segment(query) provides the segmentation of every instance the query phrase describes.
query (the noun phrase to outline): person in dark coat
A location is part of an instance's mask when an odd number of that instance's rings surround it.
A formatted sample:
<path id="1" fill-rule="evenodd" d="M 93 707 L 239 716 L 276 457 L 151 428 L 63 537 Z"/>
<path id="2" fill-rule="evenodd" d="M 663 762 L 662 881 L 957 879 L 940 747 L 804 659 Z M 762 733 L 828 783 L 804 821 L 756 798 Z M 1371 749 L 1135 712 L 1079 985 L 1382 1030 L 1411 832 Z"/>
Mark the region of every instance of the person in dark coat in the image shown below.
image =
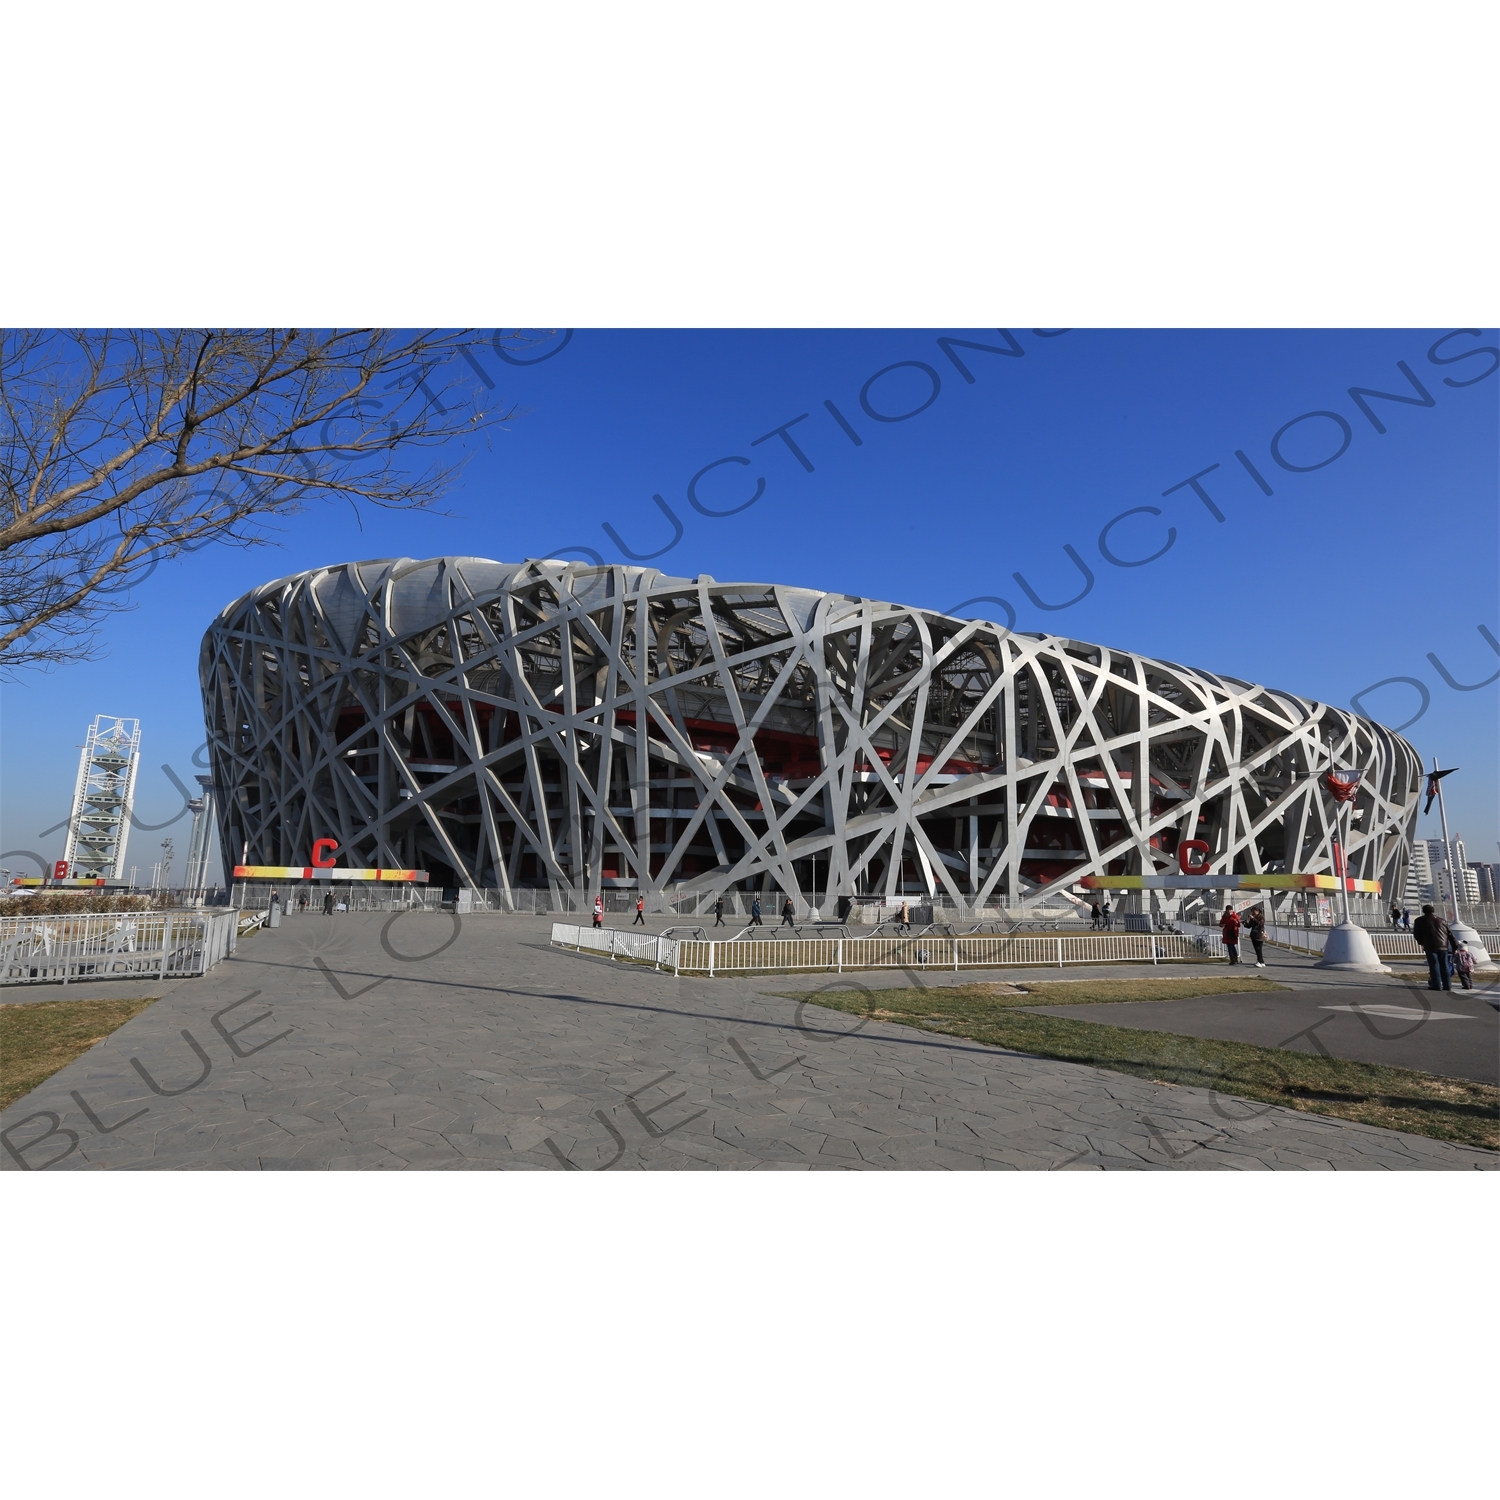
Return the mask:
<path id="1" fill-rule="evenodd" d="M 332 915 L 334 907 L 334 897 L 331 890 L 325 894 L 323 909 L 324 915 Z"/>
<path id="2" fill-rule="evenodd" d="M 1432 904 L 1423 904 L 1421 916 L 1412 925 L 1413 935 L 1426 956 L 1429 974 L 1428 989 L 1436 991 L 1451 991 L 1451 977 L 1449 963 L 1449 953 L 1456 945 L 1450 927 L 1444 919 L 1436 915 Z"/>
<path id="3" fill-rule="evenodd" d="M 787 897 L 783 904 L 781 925 L 795 927 L 795 915 L 794 906 L 791 898 Z"/>
<path id="4" fill-rule="evenodd" d="M 1265 967 L 1264 955 L 1265 917 L 1263 908 L 1258 905 L 1245 914 L 1244 926 L 1256 955 L 1255 967 Z"/>
<path id="5" fill-rule="evenodd" d="M 755 926 L 763 925 L 761 910 L 761 905 L 758 894 L 753 899 L 752 904 L 750 925 Z"/>
<path id="6" fill-rule="evenodd" d="M 1241 925 L 1240 919 L 1231 906 L 1226 908 L 1220 922 L 1222 940 L 1228 956 L 1228 961 L 1231 966 L 1240 964 L 1239 949 L 1239 941 Z"/>
<path id="7" fill-rule="evenodd" d="M 721 894 L 716 900 L 713 908 L 715 917 L 714 927 L 726 926 L 724 920 L 724 901 Z"/>

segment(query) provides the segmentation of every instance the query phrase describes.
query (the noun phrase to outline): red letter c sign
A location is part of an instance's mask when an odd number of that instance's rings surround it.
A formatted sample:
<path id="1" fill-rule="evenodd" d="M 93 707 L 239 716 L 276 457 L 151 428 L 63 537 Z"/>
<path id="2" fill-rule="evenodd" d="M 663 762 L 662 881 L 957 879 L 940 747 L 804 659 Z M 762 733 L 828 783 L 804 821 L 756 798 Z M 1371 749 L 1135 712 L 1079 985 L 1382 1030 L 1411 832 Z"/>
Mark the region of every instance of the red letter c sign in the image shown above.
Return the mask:
<path id="1" fill-rule="evenodd" d="M 1177 852 L 1180 872 L 1186 875 L 1201 875 L 1208 872 L 1210 861 L 1210 845 L 1202 840 L 1190 839 L 1179 842 Z M 1199 851 L 1202 856 L 1201 861 L 1194 863 L 1190 862 L 1191 851 Z"/>
<path id="2" fill-rule="evenodd" d="M 334 856 L 339 847 L 338 840 L 330 838 L 321 838 L 313 843 L 311 853 L 311 866 L 319 868 L 332 868 L 336 862 Z M 325 858 L 321 857 L 324 850 L 328 851 L 329 857 Z"/>

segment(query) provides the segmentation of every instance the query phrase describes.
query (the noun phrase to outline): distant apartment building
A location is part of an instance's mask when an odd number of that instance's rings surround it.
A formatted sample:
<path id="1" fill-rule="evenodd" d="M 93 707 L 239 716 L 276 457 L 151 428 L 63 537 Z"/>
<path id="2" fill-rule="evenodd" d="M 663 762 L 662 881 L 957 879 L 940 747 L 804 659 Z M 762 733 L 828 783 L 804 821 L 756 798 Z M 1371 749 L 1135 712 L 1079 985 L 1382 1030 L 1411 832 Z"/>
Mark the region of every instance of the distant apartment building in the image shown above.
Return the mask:
<path id="1" fill-rule="evenodd" d="M 1413 857 L 1409 872 L 1406 899 L 1411 900 L 1414 885 L 1428 887 L 1428 892 L 1421 900 L 1453 900 L 1453 881 L 1449 875 L 1447 853 L 1443 839 L 1418 840 L 1413 849 Z M 1457 872 L 1457 901 L 1467 904 L 1494 900 L 1495 881 L 1492 868 L 1468 861 L 1463 838 L 1452 840 L 1453 863 Z M 1481 869 L 1488 872 L 1488 881 L 1480 873 Z M 1488 888 L 1490 895 L 1482 894 Z"/>
<path id="2" fill-rule="evenodd" d="M 1414 909 L 1424 902 L 1430 902 L 1436 899 L 1434 876 L 1429 841 L 1417 840 L 1413 846 L 1402 897 L 1403 904 L 1409 908 Z"/>
<path id="3" fill-rule="evenodd" d="M 1479 880 L 1475 868 L 1465 864 L 1456 865 L 1457 883 L 1456 899 L 1461 903 L 1476 904 L 1481 900 Z M 1454 888 L 1448 870 L 1442 870 L 1438 872 L 1440 893 L 1444 900 L 1454 899 Z"/>

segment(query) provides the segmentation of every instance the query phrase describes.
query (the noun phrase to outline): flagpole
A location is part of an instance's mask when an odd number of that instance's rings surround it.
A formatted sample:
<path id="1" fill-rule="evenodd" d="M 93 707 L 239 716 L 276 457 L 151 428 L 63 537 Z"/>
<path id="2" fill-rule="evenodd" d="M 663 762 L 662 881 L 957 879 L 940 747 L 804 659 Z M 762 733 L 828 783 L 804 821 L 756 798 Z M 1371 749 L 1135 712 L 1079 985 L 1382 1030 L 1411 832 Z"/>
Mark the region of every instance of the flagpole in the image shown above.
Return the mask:
<path id="1" fill-rule="evenodd" d="M 1345 923 L 1352 923 L 1352 916 L 1349 895 L 1349 874 L 1348 841 L 1343 832 L 1343 816 L 1346 803 L 1344 798 L 1338 797 L 1335 802 L 1334 837 L 1335 873 L 1341 881 L 1343 917 Z M 1332 735 L 1328 738 L 1329 776 L 1335 776 L 1337 769 L 1337 763 L 1334 756 Z M 1348 800 L 1349 812 L 1349 831 L 1352 835 L 1352 793 Z"/>
<path id="2" fill-rule="evenodd" d="M 1432 771 L 1429 776 L 1426 811 L 1430 812 L 1431 798 L 1435 793 L 1439 807 L 1446 866 L 1450 890 L 1447 905 L 1452 914 L 1450 929 L 1454 938 L 1467 948 L 1483 971 L 1493 973 L 1494 967 L 1490 954 L 1478 932 L 1462 920 L 1458 911 L 1457 888 L 1458 875 L 1454 863 L 1453 848 L 1446 819 L 1446 811 L 1441 780 L 1455 769 L 1441 770 L 1434 755 Z"/>
<path id="3" fill-rule="evenodd" d="M 1334 801 L 1334 816 L 1332 822 L 1332 845 L 1334 870 L 1343 890 L 1343 920 L 1328 932 L 1321 957 L 1313 967 L 1367 973 L 1391 973 L 1390 969 L 1380 959 L 1369 932 L 1353 920 L 1350 898 L 1350 879 L 1347 846 L 1343 841 L 1342 822 L 1343 804 L 1354 800 L 1361 777 L 1359 770 L 1350 770 L 1347 780 L 1341 775 L 1334 757 L 1332 735 L 1327 740 L 1329 764 L 1328 771 L 1321 779 Z M 1352 806 L 1348 825 L 1352 831 Z"/>
<path id="4" fill-rule="evenodd" d="M 1448 903 L 1453 922 L 1457 922 L 1459 918 L 1457 895 L 1457 876 L 1454 864 L 1453 850 L 1449 834 L 1441 779 L 1437 779 L 1435 783 L 1443 838 L 1446 867 L 1450 889 Z M 1433 756 L 1433 773 L 1439 770 L 1437 757 Z"/>
<path id="5" fill-rule="evenodd" d="M 1346 829 L 1341 852 L 1344 921 L 1352 922 L 1351 905 L 1350 901 L 1349 844 L 1352 838 L 1353 797 L 1351 797 L 1339 810 L 1347 811 Z"/>
<path id="6" fill-rule="evenodd" d="M 1343 894 L 1343 905 L 1344 919 L 1346 923 L 1352 922 L 1352 917 L 1350 900 L 1349 845 L 1352 838 L 1352 825 L 1353 803 L 1355 794 L 1351 793 L 1338 807 L 1339 814 L 1347 810 L 1346 829 L 1341 848 L 1341 883 Z"/>

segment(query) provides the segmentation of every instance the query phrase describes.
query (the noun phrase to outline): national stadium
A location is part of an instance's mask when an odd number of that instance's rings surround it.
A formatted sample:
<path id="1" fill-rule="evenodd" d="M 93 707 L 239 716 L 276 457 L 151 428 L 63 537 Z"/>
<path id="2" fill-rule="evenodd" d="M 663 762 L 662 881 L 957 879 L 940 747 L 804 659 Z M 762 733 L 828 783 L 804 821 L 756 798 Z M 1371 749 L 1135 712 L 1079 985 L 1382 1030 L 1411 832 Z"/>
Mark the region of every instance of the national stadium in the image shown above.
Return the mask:
<path id="1" fill-rule="evenodd" d="M 929 899 L 963 912 L 1024 907 L 1075 891 L 1085 877 L 1169 877 L 1181 870 L 1179 844 L 1204 851 L 1190 868 L 1238 876 L 1332 876 L 1336 805 L 1323 779 L 1335 767 L 1360 772 L 1347 838 L 1347 873 L 1366 891 L 1401 892 L 1417 812 L 1420 758 L 1401 736 L 1352 712 L 1252 683 L 1108 647 L 887 602 L 793 586 L 679 578 L 632 566 L 449 557 L 350 562 L 265 583 L 225 608 L 203 638 L 200 672 L 225 864 L 292 874 L 334 848 L 338 864 L 510 896 L 532 888 L 574 908 L 613 888 L 680 905 L 739 890 L 831 907 L 842 898 Z"/>

